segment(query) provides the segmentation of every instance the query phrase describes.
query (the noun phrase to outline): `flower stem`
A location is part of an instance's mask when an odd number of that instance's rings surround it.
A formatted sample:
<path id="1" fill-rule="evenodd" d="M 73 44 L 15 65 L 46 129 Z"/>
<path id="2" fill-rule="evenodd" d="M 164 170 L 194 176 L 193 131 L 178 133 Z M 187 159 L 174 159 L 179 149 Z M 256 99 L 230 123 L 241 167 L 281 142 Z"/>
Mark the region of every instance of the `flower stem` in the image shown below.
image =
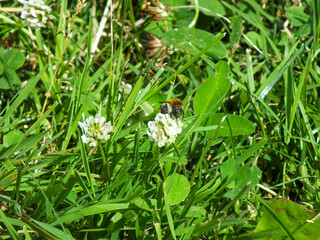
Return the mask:
<path id="1" fill-rule="evenodd" d="M 99 146 L 100 152 L 102 156 L 103 163 L 102 172 L 103 177 L 105 172 L 106 174 L 106 178 L 109 183 L 110 179 L 110 172 L 109 165 L 106 158 L 103 147 L 100 141 L 99 142 Z"/>
<path id="2" fill-rule="evenodd" d="M 180 162 L 179 162 L 181 158 L 181 153 L 176 144 L 177 143 L 173 143 L 173 145 L 175 149 L 175 150 L 177 153 L 179 157 L 179 161 L 178 159 L 177 164 L 180 164 Z M 185 165 L 183 163 L 182 165 L 183 173 L 187 178 L 187 170 Z"/>

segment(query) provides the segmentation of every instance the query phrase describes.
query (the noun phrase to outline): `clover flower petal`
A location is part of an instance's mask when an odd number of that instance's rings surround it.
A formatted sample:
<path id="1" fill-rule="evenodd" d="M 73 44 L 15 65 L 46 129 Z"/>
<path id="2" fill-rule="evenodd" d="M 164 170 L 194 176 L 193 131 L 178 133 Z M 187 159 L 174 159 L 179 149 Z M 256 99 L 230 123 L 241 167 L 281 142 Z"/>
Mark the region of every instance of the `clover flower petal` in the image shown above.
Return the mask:
<path id="1" fill-rule="evenodd" d="M 47 7 L 43 1 L 44 0 L 19 0 L 19 2 L 23 4 L 23 10 L 21 13 L 21 18 L 26 20 L 23 22 L 31 26 L 34 26 L 39 29 L 40 28 L 44 27 L 45 25 L 48 21 L 48 19 L 52 19 L 55 17 L 51 15 L 50 16 L 51 9 L 48 5 Z"/>
<path id="2" fill-rule="evenodd" d="M 79 126 L 82 130 L 83 131 L 82 140 L 85 143 L 89 143 L 90 146 L 93 147 L 97 146 L 99 140 L 104 141 L 106 141 L 110 139 L 110 133 L 114 131 L 114 129 L 110 121 L 107 123 L 105 123 L 105 117 L 100 117 L 102 116 L 98 113 L 95 117 L 91 116 L 90 116 L 83 121 L 85 122 L 78 122 Z"/>
<path id="3" fill-rule="evenodd" d="M 166 8 L 164 4 L 160 2 L 158 7 L 156 11 L 159 13 L 162 18 L 167 18 L 165 17 L 169 16 L 168 10 Z"/>
<path id="4" fill-rule="evenodd" d="M 153 21 L 155 21 L 157 22 L 164 19 L 168 16 L 169 16 L 170 12 L 170 7 L 167 5 L 165 5 L 158 0 L 155 0 L 151 3 L 147 4 L 146 12 L 152 17 Z"/>
<path id="5" fill-rule="evenodd" d="M 182 121 L 173 119 L 167 114 L 158 113 L 156 116 L 154 121 L 149 121 L 148 124 L 148 128 L 147 133 L 151 141 L 156 141 L 159 147 L 163 147 L 167 143 L 174 143 L 176 139 L 176 138 L 182 131 L 183 124 Z"/>

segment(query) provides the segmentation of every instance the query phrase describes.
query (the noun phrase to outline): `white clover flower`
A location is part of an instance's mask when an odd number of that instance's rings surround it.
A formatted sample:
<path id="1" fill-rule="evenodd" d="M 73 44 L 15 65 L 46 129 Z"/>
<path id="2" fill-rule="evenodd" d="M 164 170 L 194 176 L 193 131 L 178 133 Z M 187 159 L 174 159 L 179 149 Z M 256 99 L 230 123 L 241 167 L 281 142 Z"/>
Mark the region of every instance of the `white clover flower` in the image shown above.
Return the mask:
<path id="1" fill-rule="evenodd" d="M 124 93 L 126 95 L 130 94 L 130 93 L 132 90 L 132 85 L 128 83 L 125 83 L 123 80 L 120 85 L 119 91 L 120 93 Z"/>
<path id="2" fill-rule="evenodd" d="M 165 5 L 158 0 L 153 0 L 152 3 L 145 4 L 147 5 L 146 12 L 151 16 L 153 20 L 157 22 L 158 21 L 162 20 L 169 16 L 170 11 L 170 7 L 167 5 Z"/>
<path id="3" fill-rule="evenodd" d="M 158 5 L 157 11 L 160 15 L 162 18 L 167 18 L 165 17 L 169 16 L 169 12 L 168 14 L 167 9 L 163 3 L 159 2 L 159 7 Z"/>
<path id="4" fill-rule="evenodd" d="M 250 219 L 254 219 L 257 215 L 256 211 L 249 205 L 248 204 L 247 208 L 250 214 Z"/>
<path id="5" fill-rule="evenodd" d="M 24 5 L 23 8 L 24 8 L 22 12 L 21 13 L 21 19 L 25 19 L 24 23 L 29 25 L 38 28 L 44 27 L 48 20 L 54 18 L 54 16 L 50 15 L 51 9 L 50 7 L 45 5 L 43 1 L 44 0 L 17 0 Z"/>
<path id="6" fill-rule="evenodd" d="M 176 138 L 182 131 L 183 124 L 181 120 L 175 120 L 171 118 L 169 114 L 165 114 L 159 113 L 156 116 L 154 121 L 149 121 L 148 124 L 148 128 L 147 133 L 152 141 L 156 141 L 159 147 L 163 147 L 167 143 L 174 143 L 176 139 Z"/>
<path id="7" fill-rule="evenodd" d="M 84 120 L 84 122 L 80 122 L 80 120 L 78 123 L 80 127 L 84 133 L 81 138 L 84 143 L 90 143 L 88 144 L 92 147 L 96 147 L 98 144 L 98 140 L 102 140 L 106 141 L 110 139 L 110 132 L 113 132 L 114 129 L 110 121 L 107 123 L 105 123 L 105 117 L 100 117 L 102 116 L 98 113 L 95 117 L 95 118 L 91 116 Z"/>

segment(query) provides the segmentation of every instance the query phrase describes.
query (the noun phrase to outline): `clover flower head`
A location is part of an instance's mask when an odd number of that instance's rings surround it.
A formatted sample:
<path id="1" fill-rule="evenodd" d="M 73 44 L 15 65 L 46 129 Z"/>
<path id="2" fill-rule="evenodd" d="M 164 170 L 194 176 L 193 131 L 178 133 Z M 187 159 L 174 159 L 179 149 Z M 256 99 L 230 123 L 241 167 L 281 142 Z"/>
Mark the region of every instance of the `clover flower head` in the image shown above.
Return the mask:
<path id="1" fill-rule="evenodd" d="M 256 211 L 249 205 L 248 204 L 247 208 L 250 214 L 250 219 L 254 219 L 257 215 Z"/>
<path id="2" fill-rule="evenodd" d="M 50 16 L 51 9 L 48 5 L 47 7 L 43 1 L 44 0 L 18 0 L 19 2 L 23 4 L 23 10 L 21 14 L 21 18 L 26 20 L 23 22 L 31 26 L 34 26 L 39 29 L 45 26 L 49 19 L 53 19 L 55 17 L 51 15 Z"/>
<path id="3" fill-rule="evenodd" d="M 160 2 L 159 1 L 159 5 L 156 11 L 159 13 L 162 18 L 167 18 L 165 17 L 169 16 L 169 14 L 168 10 L 164 4 Z"/>
<path id="4" fill-rule="evenodd" d="M 170 8 L 168 5 L 164 5 L 163 3 L 158 0 L 155 0 L 151 2 L 153 3 L 147 3 L 146 6 L 146 12 L 152 17 L 153 21 L 155 21 L 157 22 L 164 19 L 169 16 L 170 12 Z"/>
<path id="5" fill-rule="evenodd" d="M 83 123 L 79 121 L 78 123 L 83 132 L 83 134 L 81 138 L 84 143 L 88 143 L 91 147 L 95 147 L 99 144 L 98 143 L 99 140 L 106 141 L 110 139 L 110 133 L 114 131 L 114 129 L 110 121 L 107 124 L 105 121 L 105 117 L 100 117 L 102 116 L 98 113 L 95 117 L 91 116 L 85 119 Z"/>
<path id="6" fill-rule="evenodd" d="M 131 93 L 130 92 L 132 91 L 132 85 L 128 83 L 125 83 L 123 80 L 120 85 L 119 92 L 125 94 L 123 95 L 127 95 Z"/>
<path id="7" fill-rule="evenodd" d="M 154 121 L 149 121 L 148 124 L 148 128 L 147 133 L 151 141 L 156 141 L 159 147 L 163 147 L 167 143 L 174 143 L 176 139 L 176 138 L 182 131 L 183 124 L 181 120 L 175 120 L 171 118 L 169 114 L 165 114 L 159 113 L 156 116 Z"/>

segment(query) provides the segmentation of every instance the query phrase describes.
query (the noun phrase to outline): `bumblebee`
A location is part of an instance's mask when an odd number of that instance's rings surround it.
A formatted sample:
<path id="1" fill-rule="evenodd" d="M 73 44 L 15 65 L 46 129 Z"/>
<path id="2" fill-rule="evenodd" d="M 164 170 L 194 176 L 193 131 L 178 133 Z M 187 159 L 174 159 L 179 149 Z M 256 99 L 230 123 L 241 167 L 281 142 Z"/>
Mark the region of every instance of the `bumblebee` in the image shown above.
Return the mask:
<path id="1" fill-rule="evenodd" d="M 164 101 L 159 103 L 164 103 L 160 106 L 159 111 L 160 113 L 165 114 L 169 114 L 172 119 L 172 116 L 175 116 L 176 119 L 179 119 L 182 114 L 182 121 L 184 117 L 184 114 L 182 102 L 179 98 L 172 98 L 168 101 Z"/>

